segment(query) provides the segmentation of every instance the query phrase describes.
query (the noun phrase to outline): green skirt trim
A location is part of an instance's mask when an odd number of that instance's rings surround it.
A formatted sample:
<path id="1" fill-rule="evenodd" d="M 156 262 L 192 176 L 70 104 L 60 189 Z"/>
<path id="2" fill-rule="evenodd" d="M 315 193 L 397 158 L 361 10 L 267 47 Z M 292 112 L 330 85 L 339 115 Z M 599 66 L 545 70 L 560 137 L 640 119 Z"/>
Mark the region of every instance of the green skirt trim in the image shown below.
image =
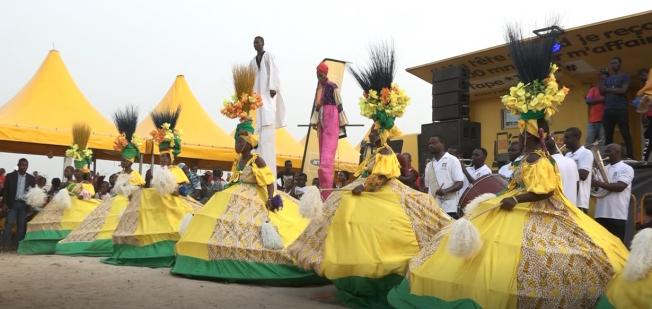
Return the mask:
<path id="1" fill-rule="evenodd" d="M 277 286 L 297 286 L 320 285 L 330 283 L 327 279 L 320 277 L 311 271 L 305 271 L 295 266 L 289 265 L 254 262 L 235 260 L 205 260 L 193 257 L 180 255 L 176 257 L 176 262 L 171 272 L 173 274 L 196 278 L 230 282 L 250 283 Z"/>
<path id="2" fill-rule="evenodd" d="M 107 257 L 111 255 L 113 251 L 113 244 L 112 239 L 102 239 L 89 242 L 80 242 L 58 243 L 56 246 L 56 254 L 62 255 L 81 256 L 103 256 Z"/>
<path id="3" fill-rule="evenodd" d="M 596 309 L 615 309 L 615 306 L 610 303 L 606 295 L 604 295 L 600 297 L 596 305 Z"/>
<path id="4" fill-rule="evenodd" d="M 371 278 L 355 276 L 336 279 L 332 280 L 338 291 L 336 295 L 338 300 L 346 306 L 350 308 L 392 308 L 387 301 L 387 294 L 391 288 L 400 283 L 404 276 L 391 274 L 381 278 Z"/>
<path id="5" fill-rule="evenodd" d="M 103 259 L 100 262 L 113 265 L 118 265 L 135 266 L 156 268 L 163 267 L 170 267 L 174 264 L 175 258 L 175 247 L 176 241 L 166 240 L 143 246 L 136 246 L 124 244 L 114 244 L 113 252 L 109 258 Z"/>
<path id="6" fill-rule="evenodd" d="M 392 289 L 387 296 L 388 303 L 394 308 L 401 309 L 437 308 L 448 309 L 480 309 L 483 308 L 474 301 L 470 299 L 464 299 L 448 302 L 435 297 L 425 296 L 419 296 L 411 294 L 408 281 L 404 280 L 400 284 Z"/>
<path id="7" fill-rule="evenodd" d="M 72 231 L 68 230 L 46 230 L 44 231 L 34 231 L 26 233 L 24 240 L 20 241 L 17 253 L 23 255 L 51 254 L 55 253 L 57 243 L 68 235 Z"/>

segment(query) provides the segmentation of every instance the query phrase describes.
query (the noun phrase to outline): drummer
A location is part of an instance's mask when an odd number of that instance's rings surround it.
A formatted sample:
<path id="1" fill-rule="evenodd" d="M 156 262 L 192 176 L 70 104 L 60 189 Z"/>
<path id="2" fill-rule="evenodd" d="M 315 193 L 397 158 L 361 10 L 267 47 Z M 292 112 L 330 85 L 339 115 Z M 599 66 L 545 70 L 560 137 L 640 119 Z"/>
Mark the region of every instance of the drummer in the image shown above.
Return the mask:
<path id="1" fill-rule="evenodd" d="M 485 163 L 487 155 L 486 149 L 482 148 L 477 148 L 473 150 L 471 160 L 471 165 L 463 169 L 465 177 L 463 186 L 461 190 L 462 193 L 472 184 L 480 178 L 487 175 L 491 175 L 492 171 Z"/>
<path id="2" fill-rule="evenodd" d="M 439 201 L 441 207 L 448 215 L 456 219 L 459 218 L 458 213 L 458 206 L 464 179 L 463 169 L 459 159 L 455 157 L 446 151 L 447 146 L 445 138 L 440 135 L 435 135 L 429 138 L 428 144 L 428 148 L 433 158 L 426 166 L 424 176 L 424 182 L 430 194 Z"/>
<path id="3" fill-rule="evenodd" d="M 511 179 L 515 164 L 523 158 L 522 153 L 521 144 L 518 140 L 514 140 L 510 145 L 508 149 L 508 154 L 510 162 L 500 167 L 498 174 L 504 178 L 509 181 Z"/>

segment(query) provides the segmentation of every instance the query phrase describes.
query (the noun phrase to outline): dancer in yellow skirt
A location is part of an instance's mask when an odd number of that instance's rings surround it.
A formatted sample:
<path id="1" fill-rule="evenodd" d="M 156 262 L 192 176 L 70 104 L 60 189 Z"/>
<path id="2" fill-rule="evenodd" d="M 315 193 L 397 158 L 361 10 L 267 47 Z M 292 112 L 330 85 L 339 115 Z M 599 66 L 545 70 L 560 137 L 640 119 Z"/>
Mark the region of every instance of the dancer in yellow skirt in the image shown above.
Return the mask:
<path id="1" fill-rule="evenodd" d="M 120 219 L 129 202 L 130 195 L 139 189 L 146 183 L 138 171 L 132 169 L 132 164 L 140 155 L 138 148 L 142 143 L 139 137 L 134 134 L 138 120 L 138 114 L 134 107 L 128 107 L 123 111 L 115 112 L 114 121 L 120 133 L 115 142 L 114 149 L 121 152 L 121 166 L 123 170 L 119 175 L 113 190 L 115 195 L 110 199 L 105 201 L 86 217 L 79 227 L 58 243 L 56 247 L 56 253 L 64 255 L 109 256 L 113 251 L 113 244 L 112 237 Z"/>
<path id="2" fill-rule="evenodd" d="M 286 251 L 286 247 L 294 241 L 305 228 L 309 221 L 301 216 L 297 200 L 282 192 L 275 196 L 275 179 L 268 165 L 276 162 L 266 162 L 256 154 L 252 154 L 252 149 L 257 148 L 258 142 L 249 115 L 258 107 L 260 99 L 252 90 L 254 73 L 246 67 L 236 67 L 233 72 L 236 92 L 233 102 L 227 102 L 223 114 L 231 118 L 240 118 L 235 135 L 235 149 L 238 156 L 233 165 L 229 188 L 215 194 L 206 204 L 203 209 L 194 216 L 182 238 L 177 244 L 177 258 L 172 273 L 186 276 L 229 281 L 298 286 L 323 282 L 314 272 L 299 269 Z"/>
<path id="3" fill-rule="evenodd" d="M 90 181 L 90 165 L 92 157 L 92 151 L 87 146 L 91 131 L 87 124 L 74 124 L 73 129 L 73 146 L 66 151 L 66 156 L 72 158 L 76 169 L 74 173 L 77 182 L 69 185 L 65 188 L 60 190 L 53 198 L 28 224 L 25 239 L 19 243 L 18 254 L 54 254 L 57 242 L 63 239 L 73 230 L 77 228 L 86 217 L 99 205 L 100 201 L 92 198 L 95 194 L 94 188 Z"/>
<path id="4" fill-rule="evenodd" d="M 288 250 L 302 267 L 313 270 L 332 281 L 338 290 L 336 296 L 345 305 L 356 308 L 387 308 L 386 293 L 394 286 L 400 282 L 405 274 L 409 260 L 423 248 L 438 231 L 450 224 L 452 220 L 430 195 L 414 190 L 396 179 L 400 174 L 400 165 L 395 154 L 386 142 L 398 132 L 393 123 L 395 118 L 401 116 L 410 99 L 399 88 L 391 83 L 392 79 L 394 51 L 386 46 L 379 46 L 372 50 L 372 62 L 370 73 L 354 74 L 365 92 L 360 104 L 363 115 L 375 121 L 369 136 L 369 142 L 374 145 L 375 152 L 365 160 L 356 174 L 359 178 L 341 190 L 333 192 L 323 205 L 323 214 L 318 215 Z M 371 85 L 367 80 L 381 80 L 385 83 Z M 309 190 L 302 198 L 302 206 L 311 194 Z"/>
<path id="5" fill-rule="evenodd" d="M 113 235 L 113 252 L 110 257 L 101 261 L 109 264 L 154 267 L 171 267 L 174 262 L 174 246 L 180 237 L 180 231 L 183 219 L 192 215 L 194 211 L 199 209 L 201 205 L 192 199 L 182 196 L 179 191 L 179 184 L 187 183 L 188 179 L 181 169 L 172 164 L 174 159 L 181 152 L 181 142 L 179 131 L 175 128 L 180 110 L 174 111 L 153 112 L 151 116 L 156 128 L 152 133 L 154 140 L 159 143 L 159 160 L 160 168 L 153 170 L 152 187 L 136 191 L 132 196 L 129 203 L 122 216 Z"/>
<path id="6" fill-rule="evenodd" d="M 597 309 L 649 309 L 652 305 L 652 228 L 648 228 L 638 232 L 634 237 L 631 246 L 631 253 L 627 263 L 621 272 L 617 273 L 608 285 L 605 293 L 598 303 Z"/>
<path id="7" fill-rule="evenodd" d="M 236 151 L 239 155 L 233 167 L 229 187 L 213 196 L 206 204 L 203 209 L 194 216 L 182 238 L 177 244 L 177 259 L 172 273 L 187 276 L 238 282 L 247 282 L 274 285 L 299 286 L 324 282 L 315 273 L 298 268 L 287 252 L 286 247 L 294 241 L 310 222 L 301 216 L 297 200 L 282 192 L 274 196 L 274 178 L 271 171 L 261 157 L 250 152 L 257 144 L 257 139 L 253 134 L 253 128 L 249 122 L 238 126 L 237 132 Z"/>
<path id="8" fill-rule="evenodd" d="M 623 267 L 628 251 L 618 239 L 568 201 L 562 192 L 559 173 L 543 144 L 549 133 L 545 116 L 551 117 L 558 109 L 568 90 L 558 86 L 554 74 L 556 67 L 551 65 L 552 49 L 556 36 L 551 34 L 543 38 L 522 41 L 519 32 L 511 29 L 508 34 L 512 59 L 518 69 L 521 82 L 502 98 L 507 109 L 520 116 L 521 140 L 524 145 L 524 158 L 516 168 L 506 193 L 497 197 L 480 197 L 467 206 L 465 216 L 441 233 L 410 262 L 408 278 L 388 294 L 390 304 L 398 308 L 593 308 L 611 277 Z"/>

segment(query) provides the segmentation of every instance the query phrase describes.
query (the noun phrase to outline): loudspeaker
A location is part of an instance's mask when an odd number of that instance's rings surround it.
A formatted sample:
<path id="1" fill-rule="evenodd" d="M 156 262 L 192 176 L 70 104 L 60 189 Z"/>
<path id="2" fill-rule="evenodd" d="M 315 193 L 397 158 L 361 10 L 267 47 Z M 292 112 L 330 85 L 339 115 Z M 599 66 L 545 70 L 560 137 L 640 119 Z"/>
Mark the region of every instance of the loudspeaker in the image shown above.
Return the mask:
<path id="1" fill-rule="evenodd" d="M 427 158 L 431 158 L 428 148 L 428 140 L 433 136 L 437 135 L 442 137 L 446 140 L 448 149 L 454 148 L 462 151 L 463 157 L 470 158 L 472 150 L 481 146 L 481 123 L 460 119 L 451 120 L 431 123 L 422 125 L 421 130 L 418 140 L 419 162 L 419 169 L 422 173 L 425 168 Z"/>
<path id="2" fill-rule="evenodd" d="M 469 113 L 469 105 L 464 105 L 458 104 L 456 105 L 451 105 L 439 107 L 433 107 L 433 113 L 432 117 L 433 121 L 443 121 L 457 119 L 464 119 L 468 120 L 470 116 Z"/>
<path id="3" fill-rule="evenodd" d="M 454 78 L 452 79 L 437 81 L 438 82 L 433 81 L 432 93 L 433 95 L 451 92 L 461 91 L 462 92 L 469 92 L 469 82 L 468 78 Z"/>
<path id="4" fill-rule="evenodd" d="M 440 107 L 454 105 L 469 105 L 469 92 L 455 91 L 457 92 L 452 92 L 441 94 L 433 95 L 432 103 L 432 107 Z"/>
<path id="5" fill-rule="evenodd" d="M 457 78 L 464 79 L 468 80 L 469 76 L 469 71 L 467 67 L 463 65 L 459 65 L 455 66 L 451 66 L 444 68 L 432 71 L 432 78 L 433 84 L 440 81 Z"/>

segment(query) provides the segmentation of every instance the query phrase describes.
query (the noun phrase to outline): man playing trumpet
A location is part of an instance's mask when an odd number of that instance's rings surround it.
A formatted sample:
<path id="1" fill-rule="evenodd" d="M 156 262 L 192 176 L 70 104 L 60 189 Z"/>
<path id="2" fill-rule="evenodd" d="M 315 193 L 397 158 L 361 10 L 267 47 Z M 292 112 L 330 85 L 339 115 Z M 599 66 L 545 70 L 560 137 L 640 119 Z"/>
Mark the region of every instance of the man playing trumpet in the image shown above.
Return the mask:
<path id="1" fill-rule="evenodd" d="M 628 208 L 630 200 L 631 188 L 632 181 L 634 177 L 634 169 L 622 161 L 622 147 L 617 144 L 608 144 L 605 150 L 606 160 L 609 164 L 605 166 L 608 180 L 601 180 L 593 179 L 591 183 L 592 187 L 601 188 L 610 192 L 603 197 L 598 197 L 597 201 L 595 217 L 598 222 L 613 234 L 623 240 L 625 235 L 626 223 L 628 216 Z"/>

